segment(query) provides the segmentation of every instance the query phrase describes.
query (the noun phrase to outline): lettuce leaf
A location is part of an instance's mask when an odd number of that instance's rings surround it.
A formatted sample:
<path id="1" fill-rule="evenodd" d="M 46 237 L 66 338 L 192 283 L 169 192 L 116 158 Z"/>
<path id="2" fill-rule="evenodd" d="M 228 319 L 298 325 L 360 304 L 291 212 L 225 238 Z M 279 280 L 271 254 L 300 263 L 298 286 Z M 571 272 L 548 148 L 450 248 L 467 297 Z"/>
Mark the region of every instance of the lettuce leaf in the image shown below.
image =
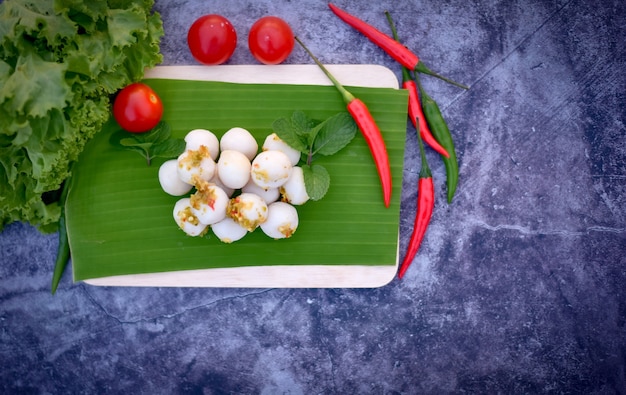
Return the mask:
<path id="1" fill-rule="evenodd" d="M 143 78 L 144 70 L 162 62 L 159 46 L 163 31 L 160 15 L 152 12 L 153 0 L 97 0 L 86 2 L 82 0 L 6 0 L 0 4 L 0 229 L 14 221 L 28 222 L 38 227 L 43 233 L 57 230 L 60 211 L 58 201 L 60 188 L 69 174 L 70 164 L 75 161 L 87 142 L 99 131 L 110 116 L 110 98 L 118 89 Z"/>

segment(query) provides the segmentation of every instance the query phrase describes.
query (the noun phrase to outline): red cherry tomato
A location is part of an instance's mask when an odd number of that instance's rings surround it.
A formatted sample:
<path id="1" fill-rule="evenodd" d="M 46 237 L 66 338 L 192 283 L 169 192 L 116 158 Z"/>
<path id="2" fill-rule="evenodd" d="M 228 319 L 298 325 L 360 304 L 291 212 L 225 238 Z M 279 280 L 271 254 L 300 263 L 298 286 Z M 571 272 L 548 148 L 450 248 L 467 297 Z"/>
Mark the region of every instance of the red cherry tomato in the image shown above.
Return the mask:
<path id="1" fill-rule="evenodd" d="M 135 133 L 139 133 L 146 132 L 154 128 L 160 122 L 163 112 L 163 107 L 162 102 L 158 95 L 148 85 L 141 83 L 132 83 L 121 90 L 116 96 L 113 107 L 113 113 L 114 117 L 120 126 L 125 130 Z"/>
<path id="2" fill-rule="evenodd" d="M 293 49 L 294 45 L 294 35 L 289 25 L 283 20 L 274 16 L 267 16 L 261 18 L 254 23 L 250 30 L 248 38 L 248 46 L 253 56 L 260 62 L 266 64 L 277 64 L 281 63 L 289 56 Z"/>
<path id="3" fill-rule="evenodd" d="M 237 41 L 237 35 L 235 29 L 228 19 L 222 16 L 214 14 L 209 14 L 198 18 L 191 26 L 188 32 L 187 39 L 190 50 L 195 59 L 201 63 L 209 65 L 217 65 L 226 62 L 232 55 L 236 47 Z"/>

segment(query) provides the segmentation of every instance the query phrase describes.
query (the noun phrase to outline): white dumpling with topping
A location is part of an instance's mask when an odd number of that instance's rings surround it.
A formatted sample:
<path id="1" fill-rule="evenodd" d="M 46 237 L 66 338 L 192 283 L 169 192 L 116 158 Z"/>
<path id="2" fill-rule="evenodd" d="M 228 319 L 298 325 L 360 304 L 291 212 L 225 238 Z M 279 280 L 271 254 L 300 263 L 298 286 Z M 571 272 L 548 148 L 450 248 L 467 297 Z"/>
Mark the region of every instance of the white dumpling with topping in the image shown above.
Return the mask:
<path id="1" fill-rule="evenodd" d="M 192 185 L 184 182 L 179 178 L 177 170 L 177 160 L 173 159 L 166 161 L 159 167 L 158 178 L 163 191 L 172 196 L 181 196 L 187 194 L 192 189 Z"/>
<path id="2" fill-rule="evenodd" d="M 285 202 L 274 202 L 268 206 L 268 213 L 267 220 L 260 225 L 262 231 L 268 236 L 274 239 L 290 238 L 294 234 L 299 224 L 299 220 L 297 211 L 295 207 Z"/>
<path id="3" fill-rule="evenodd" d="M 216 223 L 211 226 L 211 229 L 217 238 L 218 237 L 223 243 L 231 243 L 239 240 L 243 238 L 248 232 L 245 228 L 231 218 L 227 217 L 222 220 Z"/>
<path id="4" fill-rule="evenodd" d="M 258 144 L 255 139 L 249 131 L 240 127 L 235 127 L 228 130 L 220 139 L 220 149 L 222 152 L 226 150 L 234 150 L 242 153 L 251 161 L 256 155 L 258 151 Z"/>
<path id="5" fill-rule="evenodd" d="M 199 222 L 206 225 L 210 225 L 220 221 L 226 217 L 226 209 L 228 205 L 229 199 L 227 195 L 222 189 L 215 185 L 205 182 L 198 186 L 197 185 L 197 190 L 190 198 L 190 202 L 192 213 L 198 218 Z"/>
<path id="6" fill-rule="evenodd" d="M 301 205 L 305 203 L 309 200 L 309 196 L 306 190 L 302 167 L 297 166 L 292 169 L 291 175 L 285 184 L 279 188 L 284 201 L 294 205 Z"/>
<path id="7" fill-rule="evenodd" d="M 184 139 L 186 143 L 186 150 L 197 150 L 203 145 L 207 147 L 211 156 L 214 161 L 216 160 L 219 154 L 219 141 L 215 134 L 208 130 L 204 129 L 194 129 L 187 133 Z"/>
<path id="8" fill-rule="evenodd" d="M 254 230 L 267 219 L 267 215 L 268 207 L 264 200 L 258 195 L 250 193 L 243 193 L 231 199 L 230 198 L 226 214 L 247 230 L 251 232 Z"/>
<path id="9" fill-rule="evenodd" d="M 286 182 L 290 175 L 293 167 L 289 158 L 286 154 L 280 151 L 272 150 L 260 152 L 252 162 L 251 176 L 253 181 L 259 186 L 263 188 L 274 188 L 282 186 Z"/>
<path id="10" fill-rule="evenodd" d="M 182 198 L 176 202 L 173 211 L 173 217 L 180 229 L 190 236 L 198 236 L 204 234 L 207 229 L 207 225 L 201 223 L 196 216 L 192 213 L 190 198 Z"/>
<path id="11" fill-rule="evenodd" d="M 180 179 L 184 182 L 195 185 L 196 181 L 193 179 L 197 177 L 199 180 L 209 181 L 214 176 L 216 164 L 212 158 L 207 147 L 205 146 L 200 146 L 198 150 L 187 150 L 180 155 L 177 160 L 178 164 L 177 172 Z"/>
<path id="12" fill-rule="evenodd" d="M 299 151 L 295 149 L 290 146 L 279 137 L 276 133 L 272 133 L 266 137 L 262 146 L 262 150 L 265 151 L 273 150 L 280 151 L 286 154 L 289 158 L 293 166 L 297 165 L 300 159 L 301 155 Z"/>
<path id="13" fill-rule="evenodd" d="M 280 196 L 279 188 L 263 188 L 259 186 L 250 179 L 249 182 L 240 190 L 243 192 L 252 193 L 257 195 L 261 197 L 268 204 L 278 200 Z"/>
<path id="14" fill-rule="evenodd" d="M 221 182 L 229 188 L 239 189 L 246 185 L 250 178 L 250 174 L 251 164 L 249 159 L 241 152 L 233 150 L 225 150 L 221 152 L 217 165 L 218 172 Z"/>

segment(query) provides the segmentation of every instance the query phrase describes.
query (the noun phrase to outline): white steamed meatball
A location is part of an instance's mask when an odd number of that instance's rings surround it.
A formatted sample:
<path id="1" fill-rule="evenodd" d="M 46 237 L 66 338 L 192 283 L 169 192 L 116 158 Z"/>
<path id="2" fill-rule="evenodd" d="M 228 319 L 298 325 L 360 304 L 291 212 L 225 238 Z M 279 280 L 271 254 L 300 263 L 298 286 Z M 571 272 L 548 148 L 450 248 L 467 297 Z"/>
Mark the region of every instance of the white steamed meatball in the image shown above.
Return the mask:
<path id="1" fill-rule="evenodd" d="M 227 131 L 220 139 L 220 151 L 233 150 L 243 153 L 250 161 L 256 156 L 258 149 L 258 144 L 255 139 L 249 131 L 240 127 L 234 127 Z"/>
<path id="2" fill-rule="evenodd" d="M 250 193 L 243 193 L 231 199 L 228 205 L 227 211 L 227 215 L 250 232 L 254 231 L 255 229 L 267 219 L 267 215 L 268 207 L 264 200 L 258 195 Z"/>
<path id="3" fill-rule="evenodd" d="M 173 211 L 173 216 L 180 229 L 182 229 L 188 236 L 198 236 L 204 234 L 207 229 L 207 225 L 201 223 L 196 216 L 192 213 L 190 198 L 182 198 L 176 202 Z"/>
<path id="4" fill-rule="evenodd" d="M 208 181 L 214 176 L 216 164 L 212 158 L 207 147 L 205 146 L 200 146 L 199 150 L 187 150 L 178 157 L 178 165 L 177 172 L 180 179 L 184 182 L 191 184 L 196 184 L 196 177 L 201 180 Z"/>
<path id="5" fill-rule="evenodd" d="M 269 204 L 279 199 L 280 193 L 278 188 L 268 188 L 266 189 L 261 187 L 256 184 L 250 179 L 249 182 L 240 190 L 243 192 L 252 193 L 256 194 L 262 198 L 268 204 Z"/>
<path id="6" fill-rule="evenodd" d="M 175 196 L 181 196 L 186 194 L 192 189 L 192 185 L 184 182 L 178 177 L 177 168 L 177 160 L 173 159 L 164 162 L 159 169 L 158 176 L 159 182 L 163 190 L 170 195 Z"/>
<path id="7" fill-rule="evenodd" d="M 275 132 L 267 136 L 262 146 L 262 150 L 265 151 L 273 150 L 280 151 L 286 154 L 289 158 L 293 166 L 297 165 L 301 157 L 301 153 L 297 150 L 293 148 L 283 141 Z"/>
<path id="8" fill-rule="evenodd" d="M 187 133 L 184 139 L 186 143 L 186 150 L 197 150 L 203 145 L 207 147 L 212 158 L 215 162 L 219 154 L 219 141 L 217 137 L 211 131 L 203 129 L 194 129 Z"/>
<path id="9" fill-rule="evenodd" d="M 199 222 L 206 225 L 210 225 L 220 221 L 226 217 L 226 209 L 229 202 L 229 198 L 225 192 L 220 188 L 207 182 L 203 182 L 202 184 L 197 186 L 197 190 L 190 198 L 191 212 L 198 218 Z"/>
<path id="10" fill-rule="evenodd" d="M 250 176 L 251 163 L 249 159 L 241 152 L 233 150 L 225 150 L 221 152 L 217 165 L 218 172 L 221 182 L 228 187 L 234 189 L 239 189 L 248 183 Z"/>
<path id="11" fill-rule="evenodd" d="M 295 207 L 285 202 L 274 202 L 268 206 L 268 213 L 267 220 L 263 223 L 260 226 L 263 232 L 268 236 L 274 239 L 290 238 L 296 230 L 299 224 L 298 214 Z"/>
<path id="12" fill-rule="evenodd" d="M 286 182 L 290 175 L 293 167 L 289 158 L 283 152 L 272 150 L 260 152 L 252 161 L 251 178 L 256 184 L 263 188 L 273 188 L 282 186 Z"/>
<path id="13" fill-rule="evenodd" d="M 305 203 L 309 200 L 309 196 L 307 193 L 304 181 L 303 171 L 301 167 L 297 166 L 292 169 L 291 175 L 285 184 L 280 187 L 280 192 L 283 196 L 283 200 L 294 205 L 301 205 Z"/>
<path id="14" fill-rule="evenodd" d="M 227 217 L 222 220 L 216 223 L 211 226 L 211 229 L 217 238 L 218 237 L 223 243 L 231 243 L 239 240 L 243 238 L 248 232 L 245 228 L 231 218 Z"/>

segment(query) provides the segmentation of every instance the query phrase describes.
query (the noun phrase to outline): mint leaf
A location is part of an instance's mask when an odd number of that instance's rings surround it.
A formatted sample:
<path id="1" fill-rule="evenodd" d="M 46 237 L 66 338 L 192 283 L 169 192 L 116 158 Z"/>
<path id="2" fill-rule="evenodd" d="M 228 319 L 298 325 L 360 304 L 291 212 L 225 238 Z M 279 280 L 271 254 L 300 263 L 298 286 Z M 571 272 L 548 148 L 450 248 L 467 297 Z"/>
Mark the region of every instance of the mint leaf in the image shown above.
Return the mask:
<path id="1" fill-rule="evenodd" d="M 152 144 L 153 143 L 143 143 L 137 139 L 133 137 L 125 137 L 127 138 L 123 138 L 118 142 L 124 147 L 137 147 L 146 150 L 150 148 Z"/>
<path id="2" fill-rule="evenodd" d="M 357 126 L 352 117 L 346 112 L 341 112 L 329 118 L 321 124 L 318 132 L 313 143 L 312 153 L 327 156 L 335 154 L 349 144 L 354 137 L 357 131 Z"/>
<path id="3" fill-rule="evenodd" d="M 153 158 L 158 157 L 167 158 L 171 158 L 179 156 L 185 149 L 186 144 L 183 139 L 170 138 L 170 139 L 164 141 L 159 143 L 152 146 L 151 157 Z"/>
<path id="4" fill-rule="evenodd" d="M 320 123 L 320 122 L 311 119 L 307 117 L 305 113 L 301 111 L 294 111 L 291 117 L 291 124 L 294 129 L 295 133 L 299 136 L 307 136 L 316 125 Z"/>
<path id="5" fill-rule="evenodd" d="M 118 130 L 111 135 L 109 142 L 117 148 L 136 152 L 146 159 L 148 166 L 151 164 L 151 160 L 156 157 L 171 158 L 178 156 L 184 151 L 186 143 L 183 139 L 171 138 L 171 130 L 168 123 L 161 121 L 154 129 L 144 133 L 137 133 L 133 134 L 123 130 Z"/>
<path id="6" fill-rule="evenodd" d="M 168 123 L 160 121 L 152 130 L 146 133 L 140 133 L 136 134 L 136 138 L 140 141 L 150 142 L 156 144 L 166 141 L 170 138 L 171 134 L 171 129 Z"/>
<path id="7" fill-rule="evenodd" d="M 325 121 L 317 123 L 313 128 L 312 127 L 306 136 L 307 141 L 307 145 L 309 148 L 310 154 L 312 155 L 314 154 L 313 149 L 314 144 L 318 134 L 325 122 Z"/>
<path id="8" fill-rule="evenodd" d="M 302 138 L 298 133 L 297 129 L 290 120 L 284 118 L 280 118 L 275 120 L 272 124 L 272 129 L 278 136 L 282 140 L 287 144 L 293 148 L 303 153 L 308 153 L 308 147 L 306 143 L 306 138 Z"/>
<path id="9" fill-rule="evenodd" d="M 350 114 L 346 112 L 336 114 L 322 121 L 315 120 L 307 117 L 302 111 L 294 111 L 290 118 L 279 118 L 272 123 L 273 130 L 283 141 L 306 156 L 306 164 L 302 166 L 305 186 L 307 193 L 311 200 L 320 200 L 328 191 L 330 184 L 330 176 L 327 170 L 323 166 L 311 164 L 317 157 L 333 155 L 350 143 L 355 136 L 357 130 L 357 126 Z"/>
<path id="10" fill-rule="evenodd" d="M 330 184 L 330 176 L 326 168 L 320 165 L 303 165 L 302 167 L 305 186 L 306 191 L 310 198 L 310 199 L 315 201 L 322 199 L 328 191 Z"/>
<path id="11" fill-rule="evenodd" d="M 128 132 L 125 131 L 121 129 L 119 129 L 112 134 L 109 139 L 109 143 L 111 144 L 117 148 L 123 149 L 131 144 L 131 142 L 125 140 L 131 138 Z"/>
<path id="12" fill-rule="evenodd" d="M 132 151 L 137 153 L 148 160 L 148 153 L 146 149 L 142 147 L 138 141 L 128 132 L 120 129 L 112 134 L 109 140 L 110 144 L 118 149 Z"/>

